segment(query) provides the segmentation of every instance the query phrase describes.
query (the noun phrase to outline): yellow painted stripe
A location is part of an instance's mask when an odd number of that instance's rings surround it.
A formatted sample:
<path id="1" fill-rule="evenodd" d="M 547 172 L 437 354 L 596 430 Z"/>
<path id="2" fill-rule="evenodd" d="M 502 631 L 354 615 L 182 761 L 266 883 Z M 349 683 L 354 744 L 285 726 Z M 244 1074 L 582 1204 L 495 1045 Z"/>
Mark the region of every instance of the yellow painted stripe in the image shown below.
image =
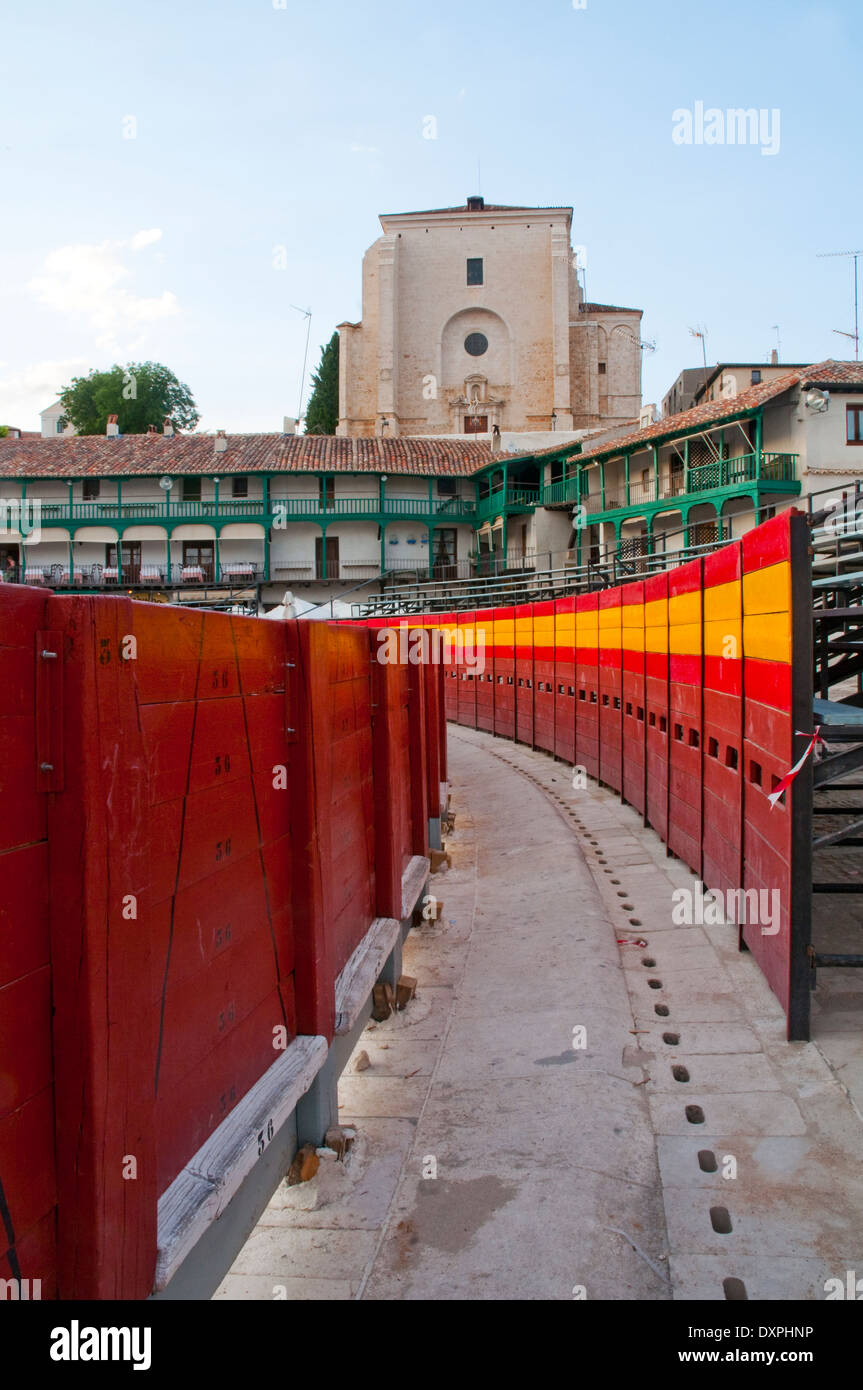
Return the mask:
<path id="1" fill-rule="evenodd" d="M 644 617 L 645 627 L 663 627 L 667 625 L 668 615 L 668 599 L 660 599 L 646 602 L 644 606 Z M 661 647 L 655 650 L 663 650 Z"/>
<path id="2" fill-rule="evenodd" d="M 742 596 L 741 581 L 736 580 L 704 589 L 704 622 L 718 620 L 733 619 L 740 616 Z"/>
<path id="3" fill-rule="evenodd" d="M 743 576 L 743 610 L 745 616 L 772 613 L 781 613 L 790 611 L 791 603 L 791 581 L 790 564 L 787 560 L 777 564 Z"/>
<path id="4" fill-rule="evenodd" d="M 791 613 L 770 613 L 745 616 L 743 622 L 743 651 L 745 657 L 791 663 Z"/>
<path id="5" fill-rule="evenodd" d="M 706 655 L 734 659 L 740 658 L 742 651 L 742 624 L 739 616 L 735 618 L 725 618 L 704 623 L 704 650 Z"/>
<path id="6" fill-rule="evenodd" d="M 622 649 L 626 651 L 630 651 L 641 653 L 645 650 L 645 628 L 631 628 L 624 631 L 623 638 Z"/>
<path id="7" fill-rule="evenodd" d="M 699 590 L 689 593 L 673 596 L 668 599 L 668 617 L 669 625 L 677 627 L 698 624 L 701 618 L 701 594 Z"/>
<path id="8" fill-rule="evenodd" d="M 648 652 L 659 653 L 668 653 L 668 629 L 664 626 L 653 626 L 645 627 L 644 636 L 645 643 L 644 650 Z"/>
<path id="9" fill-rule="evenodd" d="M 669 651 L 674 654 L 696 655 L 701 653 L 701 624 L 697 622 L 684 624 L 679 623 L 669 627 Z"/>

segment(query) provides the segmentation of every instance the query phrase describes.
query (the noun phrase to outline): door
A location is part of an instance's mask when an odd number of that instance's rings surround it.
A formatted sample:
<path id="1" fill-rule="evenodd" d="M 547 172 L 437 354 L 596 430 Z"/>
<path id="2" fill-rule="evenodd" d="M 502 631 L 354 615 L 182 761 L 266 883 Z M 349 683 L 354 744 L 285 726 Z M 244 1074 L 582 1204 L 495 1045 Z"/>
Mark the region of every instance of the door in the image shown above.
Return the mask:
<path id="1" fill-rule="evenodd" d="M 315 559 L 316 579 L 339 579 L 339 541 L 337 537 L 331 537 L 327 538 L 326 555 L 326 574 L 324 570 L 323 547 L 323 537 L 317 537 L 315 544 Z"/>
<path id="2" fill-rule="evenodd" d="M 141 542 L 129 542 L 123 541 L 121 545 L 122 583 L 135 584 L 139 582 L 141 565 Z M 117 544 L 108 544 L 106 548 L 106 568 L 117 568 Z"/>
<path id="3" fill-rule="evenodd" d="M 457 533 L 455 528 L 436 528 L 434 535 L 433 564 L 433 577 L 437 579 L 448 579 L 457 577 L 456 560 L 456 539 Z"/>
<path id="4" fill-rule="evenodd" d="M 488 433 L 488 415 L 471 415 L 465 417 L 464 426 L 464 434 L 478 433 Z"/>
<path id="5" fill-rule="evenodd" d="M 5 582 L 18 582 L 20 572 L 19 545 L 0 544 L 0 575 Z"/>
<path id="6" fill-rule="evenodd" d="M 183 568 L 200 568 L 205 583 L 213 583 L 215 563 L 214 542 L 210 541 L 183 542 Z"/>

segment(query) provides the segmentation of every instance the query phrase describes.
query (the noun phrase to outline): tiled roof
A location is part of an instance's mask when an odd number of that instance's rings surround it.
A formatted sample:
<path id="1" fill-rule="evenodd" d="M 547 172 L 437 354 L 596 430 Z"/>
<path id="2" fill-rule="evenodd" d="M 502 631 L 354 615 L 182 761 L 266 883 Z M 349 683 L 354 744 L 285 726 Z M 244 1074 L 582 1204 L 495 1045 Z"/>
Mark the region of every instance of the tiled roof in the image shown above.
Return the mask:
<path id="1" fill-rule="evenodd" d="M 501 205 L 485 203 L 482 207 L 471 208 L 464 204 L 458 206 L 396 213 L 386 213 L 380 214 L 380 218 L 414 216 L 418 217 L 442 214 L 451 214 L 464 213 L 468 215 L 475 215 L 479 213 L 518 211 L 523 212 L 562 211 L 573 212 L 572 208 L 565 205 L 527 206 L 521 205 Z"/>
<path id="2" fill-rule="evenodd" d="M 643 315 L 643 310 L 629 307 L 604 304 L 593 302 L 583 302 L 579 307 L 579 312 L 583 313 L 594 312 L 618 312 Z"/>
<path id="3" fill-rule="evenodd" d="M 225 452 L 214 452 L 214 436 L 193 434 L 169 436 L 147 434 L 110 438 L 103 436 L 61 436 L 54 438 L 0 439 L 0 477 L 84 477 L 149 475 L 240 474 L 320 471 L 469 476 L 493 462 L 488 441 L 403 438 L 357 438 L 271 434 L 229 435 Z"/>
<path id="4" fill-rule="evenodd" d="M 863 385 L 863 363 L 830 361 L 792 370 L 779 377 L 747 388 L 733 396 L 703 403 L 684 412 L 664 418 L 636 431 L 582 450 L 578 455 L 579 459 L 616 455 L 637 445 L 651 443 L 696 429 L 700 426 L 710 427 L 765 404 L 796 385 Z M 564 452 L 577 452 L 574 445 L 568 450 L 553 447 L 537 452 L 536 457 L 558 456 Z"/>

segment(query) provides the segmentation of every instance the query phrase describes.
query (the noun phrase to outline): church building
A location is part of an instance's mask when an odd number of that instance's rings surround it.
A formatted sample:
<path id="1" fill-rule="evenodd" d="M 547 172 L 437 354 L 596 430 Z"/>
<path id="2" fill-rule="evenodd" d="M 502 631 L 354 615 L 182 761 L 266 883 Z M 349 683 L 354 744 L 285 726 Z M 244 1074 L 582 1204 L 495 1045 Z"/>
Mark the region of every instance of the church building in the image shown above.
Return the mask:
<path id="1" fill-rule="evenodd" d="M 641 406 L 641 310 L 585 302 L 571 242 L 572 207 L 533 208 L 487 204 L 475 195 L 463 207 L 380 215 L 383 234 L 366 252 L 363 263 L 362 322 L 340 324 L 339 436 L 421 436 L 591 430 L 636 419 Z"/>

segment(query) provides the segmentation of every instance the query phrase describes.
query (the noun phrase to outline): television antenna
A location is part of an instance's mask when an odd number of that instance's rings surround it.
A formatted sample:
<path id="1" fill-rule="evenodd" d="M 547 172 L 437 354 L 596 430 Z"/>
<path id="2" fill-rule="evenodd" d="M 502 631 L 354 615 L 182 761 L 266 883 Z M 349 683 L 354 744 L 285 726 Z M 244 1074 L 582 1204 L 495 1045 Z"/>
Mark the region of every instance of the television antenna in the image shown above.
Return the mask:
<path id="1" fill-rule="evenodd" d="M 707 333 L 706 326 L 702 324 L 695 328 L 690 327 L 689 330 L 690 335 L 697 339 L 701 340 L 704 367 L 706 368 L 707 364 L 706 357 L 706 341 Z"/>
<path id="2" fill-rule="evenodd" d="M 297 419 L 297 425 L 298 431 L 302 418 L 302 412 L 306 370 L 310 336 L 310 332 L 312 313 L 311 309 L 303 309 L 298 306 L 292 305 L 290 306 L 305 317 L 307 322 L 307 329 L 303 365 L 300 386 L 300 395 Z"/>
<path id="3" fill-rule="evenodd" d="M 780 329 L 778 324 L 772 326 L 773 330 L 776 334 L 777 340 L 777 360 L 781 363 L 781 348 Z"/>
<path id="4" fill-rule="evenodd" d="M 853 340 L 855 344 L 855 361 L 859 361 L 859 330 L 858 307 L 859 296 L 858 289 L 858 259 L 863 254 L 863 250 L 829 253 L 817 253 L 817 258 L 845 258 L 853 260 L 854 294 L 854 334 L 839 330 L 833 330 L 833 332 Z"/>

